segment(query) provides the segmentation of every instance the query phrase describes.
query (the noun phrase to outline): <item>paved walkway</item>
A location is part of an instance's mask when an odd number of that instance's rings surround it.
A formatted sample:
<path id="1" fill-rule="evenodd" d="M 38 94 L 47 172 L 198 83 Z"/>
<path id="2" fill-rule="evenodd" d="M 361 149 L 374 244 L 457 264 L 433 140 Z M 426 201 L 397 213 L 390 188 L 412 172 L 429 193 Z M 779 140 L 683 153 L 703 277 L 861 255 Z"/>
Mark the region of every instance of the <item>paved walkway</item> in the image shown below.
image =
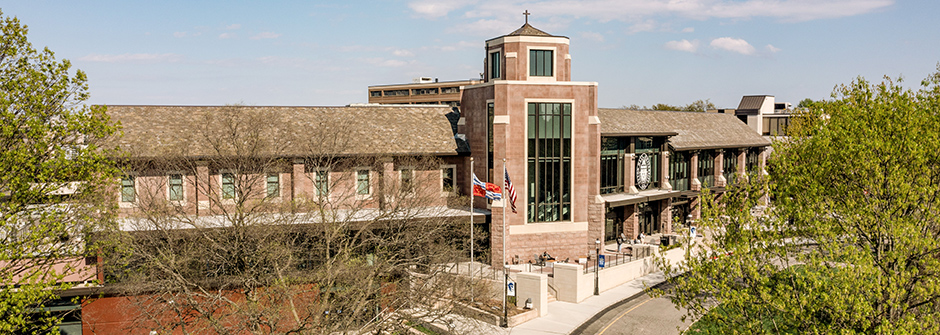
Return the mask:
<path id="1" fill-rule="evenodd" d="M 601 293 L 597 296 L 592 296 L 579 303 L 572 303 L 555 301 L 548 304 L 549 313 L 545 316 L 532 320 L 512 328 L 504 328 L 465 319 L 461 320 L 453 320 L 460 325 L 454 325 L 457 332 L 465 331 L 477 334 L 510 334 L 514 335 L 539 334 L 568 334 L 607 308 L 623 300 L 643 292 L 645 288 L 651 287 L 666 280 L 661 272 L 656 272 L 636 279 Z"/>

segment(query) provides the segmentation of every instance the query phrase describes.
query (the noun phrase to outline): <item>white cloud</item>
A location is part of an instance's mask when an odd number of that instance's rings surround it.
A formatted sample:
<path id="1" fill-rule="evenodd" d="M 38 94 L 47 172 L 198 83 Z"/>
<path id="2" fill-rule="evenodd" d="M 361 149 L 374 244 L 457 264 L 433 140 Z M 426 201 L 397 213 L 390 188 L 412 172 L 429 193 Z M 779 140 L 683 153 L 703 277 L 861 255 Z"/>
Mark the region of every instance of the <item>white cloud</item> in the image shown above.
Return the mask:
<path id="1" fill-rule="evenodd" d="M 765 47 L 769 52 L 774 53 L 781 51 L 781 49 L 773 46 L 774 45 L 769 44 Z"/>
<path id="2" fill-rule="evenodd" d="M 240 28 L 241 28 L 241 24 L 233 24 L 226 26 L 225 29 L 230 30 L 236 30 Z"/>
<path id="3" fill-rule="evenodd" d="M 632 26 L 628 28 L 628 34 L 634 34 L 640 32 L 649 32 L 657 30 L 658 24 L 653 20 L 644 20 L 646 21 L 636 23 L 632 25 Z"/>
<path id="4" fill-rule="evenodd" d="M 183 59 L 182 55 L 169 53 L 161 54 L 135 53 L 137 54 L 124 53 L 126 54 L 115 55 L 97 54 L 91 54 L 78 59 L 82 61 L 111 63 L 126 62 L 146 62 L 150 63 L 169 62 L 177 62 Z"/>
<path id="5" fill-rule="evenodd" d="M 434 18 L 445 16 L 454 10 L 458 9 L 467 5 L 474 1 L 466 1 L 448 0 L 446 1 L 432 0 L 411 1 L 408 5 L 414 12 L 422 16 Z"/>
<path id="6" fill-rule="evenodd" d="M 392 54 L 399 57 L 410 57 L 414 56 L 414 53 L 408 50 L 401 49 L 397 49 L 392 51 Z"/>
<path id="7" fill-rule="evenodd" d="M 723 37 L 712 40 L 710 44 L 713 48 L 721 49 L 746 55 L 751 55 L 756 52 L 755 48 L 746 41 L 742 39 L 738 39 L 729 37 Z"/>
<path id="8" fill-rule="evenodd" d="M 690 41 L 684 39 L 679 41 L 670 41 L 665 43 L 664 46 L 667 49 L 688 52 L 692 53 L 696 52 L 700 43 L 696 40 Z"/>
<path id="9" fill-rule="evenodd" d="M 720 18 L 725 19 L 747 19 L 759 17 L 768 17 L 786 21 L 803 21 L 854 16 L 884 9 L 894 4 L 896 0 L 679 0 L 546 0 L 535 3 L 499 0 L 463 0 L 457 1 L 415 0 L 408 5 L 413 12 L 421 16 L 436 18 L 451 14 L 455 11 L 462 10 L 464 16 L 474 18 L 484 18 L 515 22 L 522 21 L 521 12 L 527 8 L 531 12 L 530 21 L 540 22 L 536 25 L 541 28 L 546 19 L 559 16 L 594 19 L 602 22 L 614 20 L 642 23 L 642 20 L 653 16 L 674 16 L 698 19 Z"/>
<path id="10" fill-rule="evenodd" d="M 581 32 L 581 37 L 587 40 L 589 40 L 597 42 L 604 42 L 604 37 L 602 34 L 595 32 L 583 32 L 582 34 Z"/>
<path id="11" fill-rule="evenodd" d="M 260 33 L 255 35 L 249 38 L 253 40 L 266 39 L 275 39 L 281 36 L 281 34 L 279 34 L 271 32 L 262 32 Z"/>
<path id="12" fill-rule="evenodd" d="M 691 33 L 695 31 L 694 27 L 687 27 L 683 29 L 682 28 L 681 32 L 686 33 Z"/>
<path id="13" fill-rule="evenodd" d="M 181 38 L 187 36 L 187 33 L 185 32 L 175 32 L 174 31 L 173 36 L 177 38 Z"/>
<path id="14" fill-rule="evenodd" d="M 219 35 L 220 40 L 221 39 L 228 39 L 233 38 L 237 36 L 235 33 L 223 33 Z"/>

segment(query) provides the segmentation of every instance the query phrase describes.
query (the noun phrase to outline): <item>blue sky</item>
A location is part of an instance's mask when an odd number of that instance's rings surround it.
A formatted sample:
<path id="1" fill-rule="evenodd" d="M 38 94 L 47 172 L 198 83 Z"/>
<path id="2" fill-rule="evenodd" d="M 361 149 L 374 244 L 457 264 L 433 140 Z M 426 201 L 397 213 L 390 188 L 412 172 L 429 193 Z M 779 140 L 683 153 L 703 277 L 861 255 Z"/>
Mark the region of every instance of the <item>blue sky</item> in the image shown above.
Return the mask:
<path id="1" fill-rule="evenodd" d="M 572 80 L 598 82 L 600 107 L 663 103 L 683 105 L 698 99 L 709 99 L 720 107 L 735 108 L 743 95 L 769 94 L 794 104 L 804 98 L 827 99 L 835 86 L 860 76 L 879 81 L 883 75 L 903 76 L 910 87 L 935 70 L 940 59 L 940 1 L 851 0 L 561 0 L 534 1 L 494 0 L 339 2 L 295 1 L 68 1 L 22 0 L 0 5 L 4 16 L 16 16 L 29 27 L 29 40 L 37 47 L 46 46 L 88 74 L 92 104 L 123 104 L 208 105 L 238 103 L 253 105 L 341 105 L 367 101 L 367 86 L 410 82 L 413 77 L 428 76 L 446 80 L 477 78 L 482 70 L 485 40 L 511 32 L 523 24 L 523 10 L 531 12 L 530 24 L 547 32 L 571 38 Z"/>

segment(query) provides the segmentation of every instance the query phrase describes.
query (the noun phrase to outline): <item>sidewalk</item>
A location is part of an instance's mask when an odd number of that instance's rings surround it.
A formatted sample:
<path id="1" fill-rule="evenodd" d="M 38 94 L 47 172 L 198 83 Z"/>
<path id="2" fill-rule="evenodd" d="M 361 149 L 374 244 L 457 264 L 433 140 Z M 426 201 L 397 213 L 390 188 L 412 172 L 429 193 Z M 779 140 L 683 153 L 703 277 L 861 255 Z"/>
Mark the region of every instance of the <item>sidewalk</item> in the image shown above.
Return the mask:
<path id="1" fill-rule="evenodd" d="M 510 334 L 514 335 L 543 334 L 568 334 L 595 315 L 612 305 L 643 291 L 646 287 L 651 287 L 666 280 L 661 272 L 657 272 L 633 280 L 601 293 L 597 296 L 592 296 L 579 303 L 572 303 L 555 301 L 548 304 L 549 314 L 512 328 L 502 328 L 488 324 L 476 323 L 471 327 L 476 327 L 472 333 L 485 334 Z"/>

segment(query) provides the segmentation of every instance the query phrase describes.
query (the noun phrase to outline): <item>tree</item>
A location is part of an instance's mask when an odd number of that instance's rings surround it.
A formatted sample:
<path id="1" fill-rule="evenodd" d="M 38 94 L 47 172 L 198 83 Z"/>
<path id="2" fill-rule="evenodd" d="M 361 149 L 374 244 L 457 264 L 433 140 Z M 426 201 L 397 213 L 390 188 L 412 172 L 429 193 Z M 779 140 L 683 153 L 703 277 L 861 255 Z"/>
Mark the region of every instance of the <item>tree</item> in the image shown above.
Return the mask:
<path id="1" fill-rule="evenodd" d="M 809 98 L 805 98 L 798 103 L 797 107 L 800 108 L 809 108 L 814 102 L 813 100 Z"/>
<path id="2" fill-rule="evenodd" d="M 811 109 L 801 112 L 791 125 L 789 141 L 775 143 L 768 179 L 754 178 L 720 195 L 721 206 L 709 195 L 703 196 L 703 216 L 699 225 L 708 233 L 705 242 L 692 249 L 688 261 L 677 268 L 686 275 L 671 278 L 676 305 L 689 308 L 690 316 L 717 327 L 721 333 L 882 333 L 915 334 L 940 332 L 940 252 L 940 221 L 940 66 L 937 72 L 922 82 L 921 90 L 904 89 L 898 81 L 887 78 L 877 85 L 860 78 L 850 84 L 836 87 L 832 101 L 816 102 Z M 762 215 L 755 210 L 766 193 L 774 200 Z"/>
<path id="3" fill-rule="evenodd" d="M 705 100 L 697 100 L 693 102 L 681 109 L 681 110 L 686 111 L 704 112 L 708 110 L 713 110 L 718 108 L 710 101 L 710 98 Z"/>
<path id="4" fill-rule="evenodd" d="M 46 312 L 38 312 L 45 303 L 57 297 L 56 291 L 72 287 L 65 279 L 80 270 L 83 255 L 94 254 L 93 246 L 86 245 L 84 238 L 87 233 L 107 228 L 110 211 L 102 197 L 102 188 L 115 171 L 109 158 L 115 154 L 98 146 L 99 141 L 117 131 L 101 109 L 82 105 L 89 95 L 84 72 L 77 70 L 73 76 L 69 74 L 71 64 L 68 60 L 56 61 L 53 52 L 47 48 L 40 52 L 34 49 L 27 39 L 27 27 L 16 18 L 4 17 L 0 11 L 0 144 L 0 242 L 0 303 L 0 333 L 54 331 L 59 316 Z"/>
<path id="5" fill-rule="evenodd" d="M 468 299 L 469 285 L 451 272 L 452 266 L 463 254 L 461 241 L 466 241 L 466 221 L 444 213 L 447 208 L 428 206 L 441 201 L 440 163 L 435 158 L 345 155 L 353 144 L 348 124 L 319 118 L 317 127 L 289 128 L 273 111 L 243 106 L 229 106 L 205 114 L 186 146 L 146 155 L 130 150 L 126 170 L 138 182 L 135 205 L 121 221 L 127 231 L 107 236 L 125 247 L 106 254 L 107 288 L 130 302 L 127 307 L 139 315 L 131 328 L 197 334 L 286 333 L 333 333 L 352 330 L 382 332 L 404 327 L 404 321 L 420 323 L 439 320 L 453 311 L 455 299 Z M 290 199 L 291 184 L 311 184 L 314 193 Z M 291 179 L 296 160 L 303 160 L 306 170 L 300 180 Z M 390 163 L 403 167 L 400 178 L 382 175 Z M 365 171 L 368 183 L 363 187 L 359 182 L 360 171 Z M 172 190 L 175 181 L 192 188 Z M 90 315 L 87 321 L 93 328 L 98 320 Z M 297 152 L 307 153 L 301 159 L 291 155 Z M 189 191 L 189 197 L 175 197 Z"/>

